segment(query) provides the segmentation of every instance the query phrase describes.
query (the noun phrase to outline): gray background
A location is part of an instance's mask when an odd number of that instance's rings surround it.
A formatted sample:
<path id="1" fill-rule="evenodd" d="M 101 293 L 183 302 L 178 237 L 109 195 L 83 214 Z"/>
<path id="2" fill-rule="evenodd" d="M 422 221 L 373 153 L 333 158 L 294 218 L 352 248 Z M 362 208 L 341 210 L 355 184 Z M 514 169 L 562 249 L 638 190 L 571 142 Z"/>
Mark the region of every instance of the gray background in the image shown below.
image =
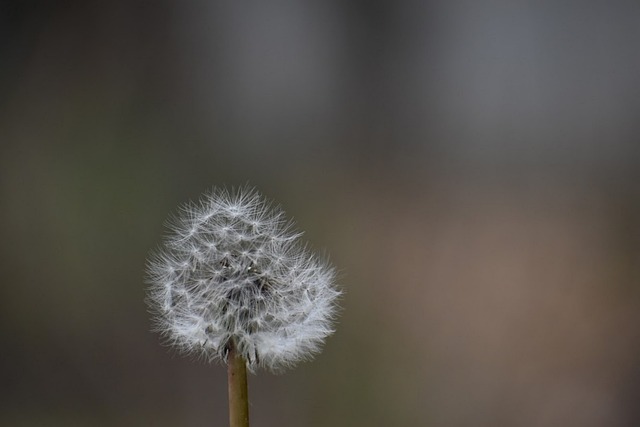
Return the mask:
<path id="1" fill-rule="evenodd" d="M 327 253 L 338 268 L 345 293 L 340 324 L 318 358 L 278 377 L 264 372 L 250 376 L 251 418 L 254 426 L 637 426 L 640 419 L 640 3 L 633 1 L 451 1 L 197 2 L 83 2 L 9 1 L 0 6 L 0 424 L 15 426 L 226 425 L 226 369 L 181 356 L 163 346 L 152 332 L 144 302 L 144 265 L 148 252 L 161 242 L 164 220 L 176 207 L 213 186 L 251 184 L 283 206 L 316 250 Z"/>

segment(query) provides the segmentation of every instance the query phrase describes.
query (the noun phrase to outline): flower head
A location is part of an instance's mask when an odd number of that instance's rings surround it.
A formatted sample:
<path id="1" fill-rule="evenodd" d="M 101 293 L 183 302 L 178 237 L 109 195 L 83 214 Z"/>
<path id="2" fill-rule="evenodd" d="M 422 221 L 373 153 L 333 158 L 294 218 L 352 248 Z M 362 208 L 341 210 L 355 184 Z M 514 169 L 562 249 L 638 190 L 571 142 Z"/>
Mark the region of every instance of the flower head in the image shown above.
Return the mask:
<path id="1" fill-rule="evenodd" d="M 165 239 L 164 246 L 153 254 L 148 263 L 148 303 L 152 309 L 157 330 L 165 336 L 169 342 L 185 352 L 199 354 L 210 360 L 225 360 L 231 345 L 243 356 L 250 368 L 261 366 L 277 371 L 310 357 L 319 350 L 324 339 L 333 332 L 332 325 L 336 310 L 336 300 L 340 293 L 334 285 L 335 272 L 327 263 L 310 253 L 299 241 L 300 233 L 293 231 L 293 223 L 286 219 L 282 210 L 271 205 L 254 190 L 245 188 L 236 191 L 214 190 L 206 195 L 198 202 L 185 205 L 179 214 L 169 221 L 171 232 Z"/>

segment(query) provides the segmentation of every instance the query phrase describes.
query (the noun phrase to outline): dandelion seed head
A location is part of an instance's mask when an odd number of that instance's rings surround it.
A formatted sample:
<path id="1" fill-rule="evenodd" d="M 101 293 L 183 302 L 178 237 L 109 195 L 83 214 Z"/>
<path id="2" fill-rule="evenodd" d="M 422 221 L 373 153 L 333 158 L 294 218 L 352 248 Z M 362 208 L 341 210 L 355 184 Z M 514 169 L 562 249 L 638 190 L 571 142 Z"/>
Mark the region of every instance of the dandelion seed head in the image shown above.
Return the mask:
<path id="1" fill-rule="evenodd" d="M 231 344 L 244 357 L 250 369 L 264 367 L 276 372 L 310 358 L 319 351 L 324 339 L 332 333 L 337 306 L 336 301 L 340 293 L 335 284 L 335 271 L 327 262 L 313 254 L 300 242 L 301 234 L 293 230 L 293 223 L 287 219 L 281 209 L 270 204 L 255 190 L 243 188 L 235 191 L 216 189 L 204 195 L 199 202 L 185 204 L 178 214 L 170 218 L 168 225 L 170 232 L 161 248 L 150 256 L 147 267 L 148 296 L 147 301 L 153 313 L 155 328 L 168 342 L 184 352 L 197 354 L 210 361 L 225 360 Z"/>

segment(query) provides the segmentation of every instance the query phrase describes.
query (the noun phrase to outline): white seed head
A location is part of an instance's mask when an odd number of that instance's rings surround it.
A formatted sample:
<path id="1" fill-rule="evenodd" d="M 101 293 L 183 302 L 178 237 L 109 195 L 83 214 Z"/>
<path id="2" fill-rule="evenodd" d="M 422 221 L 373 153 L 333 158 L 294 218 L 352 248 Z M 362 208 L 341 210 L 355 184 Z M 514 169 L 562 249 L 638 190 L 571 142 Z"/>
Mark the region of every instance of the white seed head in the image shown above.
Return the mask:
<path id="1" fill-rule="evenodd" d="M 155 327 L 170 343 L 186 353 L 194 353 L 210 360 L 225 360 L 231 344 L 244 357 L 250 369 L 262 366 L 274 371 L 280 371 L 318 352 L 324 339 L 333 332 L 333 320 L 337 310 L 336 301 L 340 293 L 335 287 L 335 269 L 311 253 L 299 242 L 300 233 L 293 231 L 293 223 L 287 220 L 282 210 L 271 205 L 255 190 L 244 188 L 236 191 L 214 190 L 197 202 L 184 205 L 179 214 L 169 220 L 171 232 L 166 238 L 163 247 L 151 255 L 147 268 L 149 288 L 147 301 L 153 312 Z"/>

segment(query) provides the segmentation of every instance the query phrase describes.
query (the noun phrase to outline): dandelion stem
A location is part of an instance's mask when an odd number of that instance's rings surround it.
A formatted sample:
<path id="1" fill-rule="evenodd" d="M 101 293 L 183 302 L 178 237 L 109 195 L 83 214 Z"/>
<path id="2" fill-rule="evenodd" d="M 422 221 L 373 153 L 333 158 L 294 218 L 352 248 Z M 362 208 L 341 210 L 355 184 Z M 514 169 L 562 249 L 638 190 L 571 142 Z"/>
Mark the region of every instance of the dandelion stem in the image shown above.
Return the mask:
<path id="1" fill-rule="evenodd" d="M 248 401 L 247 380 L 246 363 L 243 357 L 237 353 L 234 344 L 230 342 L 230 347 L 227 360 L 228 368 L 228 381 L 229 411 L 230 427 L 249 427 Z"/>

